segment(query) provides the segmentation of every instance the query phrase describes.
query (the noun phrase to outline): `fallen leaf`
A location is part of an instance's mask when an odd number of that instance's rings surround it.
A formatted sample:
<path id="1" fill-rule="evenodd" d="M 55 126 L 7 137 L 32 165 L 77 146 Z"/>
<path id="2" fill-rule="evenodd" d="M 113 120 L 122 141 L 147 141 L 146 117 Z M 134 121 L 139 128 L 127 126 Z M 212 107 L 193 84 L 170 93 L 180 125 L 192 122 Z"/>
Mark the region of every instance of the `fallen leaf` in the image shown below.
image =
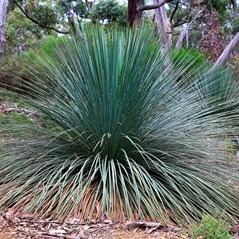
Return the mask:
<path id="1" fill-rule="evenodd" d="M 67 232 L 65 230 L 61 229 L 56 229 L 58 230 L 52 229 L 50 229 L 49 232 L 51 234 L 64 234 Z"/>

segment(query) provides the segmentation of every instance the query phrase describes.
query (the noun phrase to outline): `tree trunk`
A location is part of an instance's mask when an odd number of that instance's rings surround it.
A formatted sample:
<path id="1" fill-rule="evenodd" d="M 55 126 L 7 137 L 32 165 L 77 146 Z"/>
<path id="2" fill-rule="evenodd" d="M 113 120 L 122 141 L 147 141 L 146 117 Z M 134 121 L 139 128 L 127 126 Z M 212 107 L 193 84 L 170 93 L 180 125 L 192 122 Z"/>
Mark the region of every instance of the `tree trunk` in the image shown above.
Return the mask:
<path id="1" fill-rule="evenodd" d="M 177 42 L 175 46 L 175 50 L 176 48 L 177 50 L 181 48 L 183 44 L 184 39 L 188 33 L 188 26 L 184 26 L 179 35 Z"/>
<path id="2" fill-rule="evenodd" d="M 143 20 L 143 16 L 144 12 L 142 11 L 138 12 L 137 13 L 137 19 L 140 24 Z M 137 9 L 145 5 L 145 1 L 143 0 L 137 0 L 137 5 L 136 3 L 137 8 L 135 9 Z"/>
<path id="3" fill-rule="evenodd" d="M 236 0 L 231 0 L 232 5 L 233 9 L 233 17 L 235 18 L 239 18 L 238 9 L 237 3 Z"/>
<path id="4" fill-rule="evenodd" d="M 1 65 L 2 59 L 3 49 L 5 40 L 4 35 L 4 27 L 7 17 L 7 12 L 8 0 L 0 0 L 0 63 Z"/>
<path id="5" fill-rule="evenodd" d="M 188 36 L 189 29 L 191 24 L 193 24 L 196 19 L 201 13 L 204 10 L 200 10 L 192 20 L 186 25 L 185 24 L 179 36 L 175 47 L 176 49 L 180 49 L 182 46 L 184 39 L 185 37 L 186 39 L 186 46 L 189 47 Z"/>
<path id="6" fill-rule="evenodd" d="M 154 4 L 149 5 L 145 5 L 137 8 L 137 10 L 138 12 L 146 10 L 150 10 L 158 8 L 162 6 L 167 3 L 171 2 L 173 0 L 162 0 L 160 1 L 154 1 Z"/>
<path id="7" fill-rule="evenodd" d="M 168 44 L 172 39 L 172 26 L 167 16 L 166 10 L 164 5 L 163 5 L 157 9 L 155 9 L 155 17 L 158 29 L 158 31 L 162 38 L 163 44 Z M 159 3 L 159 0 L 154 0 L 153 2 L 155 5 Z"/>
<path id="8" fill-rule="evenodd" d="M 132 27 L 136 18 L 137 14 L 137 0 L 128 0 L 128 18 L 129 26 Z"/>
<path id="9" fill-rule="evenodd" d="M 220 65 L 224 65 L 230 57 L 231 53 L 234 51 L 236 47 L 239 42 L 239 33 L 237 33 L 232 40 L 225 49 L 216 62 L 213 66 L 212 69 L 216 68 L 216 66 Z"/>

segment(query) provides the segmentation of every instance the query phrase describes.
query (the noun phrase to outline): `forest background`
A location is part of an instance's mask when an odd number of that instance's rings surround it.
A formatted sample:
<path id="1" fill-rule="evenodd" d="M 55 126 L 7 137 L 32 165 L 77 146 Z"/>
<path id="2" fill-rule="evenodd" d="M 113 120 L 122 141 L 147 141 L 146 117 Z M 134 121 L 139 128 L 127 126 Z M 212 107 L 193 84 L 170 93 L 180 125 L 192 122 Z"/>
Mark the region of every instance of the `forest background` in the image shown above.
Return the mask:
<path id="1" fill-rule="evenodd" d="M 70 26 L 75 19 L 81 25 L 100 22 L 101 24 L 110 25 L 131 26 L 135 23 L 152 25 L 159 34 L 165 37 L 164 43 L 171 44 L 177 49 L 183 47 L 193 49 L 203 54 L 208 62 L 217 62 L 217 64 L 225 64 L 226 62 L 235 68 L 238 61 L 238 55 L 236 47 L 239 40 L 238 32 L 239 28 L 239 23 L 238 4 L 236 0 L 161 0 L 147 1 L 141 0 L 127 1 L 114 1 L 110 0 L 100 1 L 83 1 L 63 0 L 59 1 L 45 0 L 41 1 L 37 0 L 20 1 L 14 0 L 0 0 L 0 59 L 5 56 L 5 59 L 9 59 L 9 56 L 16 55 L 23 51 L 38 49 L 43 42 L 50 38 L 55 38 L 70 34 L 69 33 Z"/>
<path id="2" fill-rule="evenodd" d="M 0 109 L 1 118 L 0 131 L 4 136 L 0 146 L 0 157 L 4 158 L 0 163 L 0 178 L 3 177 L 6 185 L 0 184 L 0 207 L 13 206 L 18 209 L 30 206 L 30 212 L 36 211 L 45 216 L 51 214 L 57 219 L 68 214 L 81 204 L 81 200 L 85 202 L 83 220 L 95 213 L 97 220 L 105 209 L 115 217 L 119 209 L 122 217 L 125 208 L 130 218 L 137 210 L 141 213 L 134 218 L 158 218 L 156 205 L 162 203 L 162 210 L 159 214 L 176 221 L 202 218 L 203 211 L 218 217 L 217 209 L 225 208 L 226 219 L 238 219 L 238 197 L 237 184 L 227 178 L 233 175 L 239 181 L 237 170 L 238 160 L 236 153 L 238 146 L 238 108 L 239 17 L 238 2 L 234 0 L 157 0 L 149 1 L 139 0 L 125 1 L 23 0 L 0 0 L 0 87 L 15 90 L 23 96 L 23 102 L 6 105 Z M 47 185 L 57 185 L 44 192 L 34 194 L 35 187 L 41 191 L 42 180 Z M 17 135 L 20 139 L 17 143 L 11 133 L 17 123 Z M 79 199 L 79 205 L 71 207 L 71 200 L 75 197 Z M 76 189 L 84 188 L 83 193 L 77 194 L 77 190 L 71 190 L 71 181 Z M 155 195 L 155 205 L 151 204 L 148 194 Z M 28 124 L 29 129 L 23 132 L 21 123 Z M 101 200 L 101 207 L 95 207 L 96 198 Z M 29 191 L 36 199 L 29 203 Z M 96 196 L 94 201 L 91 197 L 91 187 Z M 71 146 L 63 150 L 57 150 L 66 144 Z M 118 30 L 132 28 L 132 32 Z M 229 68 L 217 68 L 218 65 L 224 65 Z M 138 170 L 144 177 L 138 179 Z M 138 137 L 141 145 L 133 141 Z M 10 153 L 5 155 L 5 149 L 10 149 Z M 124 164 L 123 171 L 118 156 Z M 58 195 L 63 195 L 64 200 L 59 200 Z M 29 136 L 31 126 L 34 134 Z M 129 150 L 122 154 L 121 148 Z M 108 160 L 108 155 L 117 158 Z M 77 175 L 84 179 L 78 182 Z M 34 68 L 28 61 L 35 62 Z M 84 89 L 86 77 L 88 85 Z M 34 188 L 25 192 L 24 188 Z M 0 99 L 10 101 L 14 98 Z M 153 166 L 148 165 L 149 158 Z M 27 182 L 22 188 L 21 182 Z M 131 162 L 129 157 L 136 157 Z M 212 203 L 204 203 L 210 199 Z M 112 206 L 113 199 L 117 202 Z M 52 162 L 52 168 L 47 164 Z M 163 196 L 158 195 L 162 190 Z"/>

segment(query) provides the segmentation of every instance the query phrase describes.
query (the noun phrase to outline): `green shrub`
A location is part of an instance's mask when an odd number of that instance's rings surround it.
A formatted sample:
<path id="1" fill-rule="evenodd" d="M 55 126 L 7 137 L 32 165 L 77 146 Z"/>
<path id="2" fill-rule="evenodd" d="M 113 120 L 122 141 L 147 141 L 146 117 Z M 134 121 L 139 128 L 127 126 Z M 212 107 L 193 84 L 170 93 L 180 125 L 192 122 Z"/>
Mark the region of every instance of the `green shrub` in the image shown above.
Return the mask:
<path id="1" fill-rule="evenodd" d="M 180 67 L 184 68 L 183 74 L 180 74 L 177 80 L 178 81 L 183 78 L 183 82 L 185 85 L 185 78 L 189 81 L 196 78 L 197 74 L 207 67 L 206 62 L 206 57 L 196 50 L 191 49 L 182 47 L 178 50 L 173 50 L 171 54 L 171 57 L 173 65 L 177 70 Z"/>
<path id="2" fill-rule="evenodd" d="M 27 95 L 31 90 L 31 88 L 25 86 L 27 85 L 21 82 L 23 81 L 29 81 L 30 83 L 32 77 L 31 74 L 35 74 L 34 80 L 37 80 L 37 75 L 43 75 L 45 71 L 45 67 L 39 63 L 37 63 L 39 57 L 43 57 L 45 55 L 51 56 L 55 55 L 55 51 L 57 48 L 64 49 L 64 44 L 68 41 L 68 37 L 50 37 L 40 41 L 35 46 L 34 50 L 30 50 L 26 52 L 23 52 L 16 56 L 12 56 L 7 59 L 4 59 L 3 63 L 0 68 L 0 87 L 10 89 L 16 92 L 22 92 L 24 91 Z M 33 61 L 35 66 L 33 73 L 33 68 L 29 73 L 26 69 L 32 64 Z M 47 79 L 47 74 L 43 76 Z"/>
<path id="3" fill-rule="evenodd" d="M 232 71 L 229 69 L 217 69 L 212 72 L 210 71 L 203 74 L 197 74 L 197 78 L 192 81 L 192 86 L 195 92 L 199 94 L 202 101 L 205 107 L 210 108 L 215 108 L 214 114 L 218 111 L 228 112 L 228 114 L 232 114 L 233 111 L 237 116 L 237 111 L 239 104 L 239 82 L 234 80 Z"/>
<path id="4" fill-rule="evenodd" d="M 17 56 L 13 56 L 8 59 L 4 61 L 0 68 L 0 86 L 1 88 L 14 89 L 14 87 L 17 92 L 22 87 L 21 82 L 23 80 L 26 73 L 25 69 L 27 64 L 28 66 L 29 62 L 26 63 L 26 60 L 23 59 Z"/>
<path id="5" fill-rule="evenodd" d="M 122 27 L 126 27 L 128 23 L 127 20 L 127 6 L 121 5 L 116 1 L 114 0 L 104 0 L 94 5 L 93 9 L 92 10 L 91 17 L 95 22 L 95 20 L 102 21 L 102 23 L 111 25 L 112 27 L 112 24 L 117 24 L 117 25 Z"/>
<path id="6" fill-rule="evenodd" d="M 198 225 L 194 225 L 191 230 L 190 235 L 192 238 L 193 239 L 198 239 L 200 236 L 204 238 L 202 239 L 230 239 L 234 238 L 230 235 L 228 231 L 229 229 L 225 222 L 225 221 L 214 218 L 212 216 L 204 215 L 202 219 L 202 222 Z"/>
<path id="7" fill-rule="evenodd" d="M 30 50 L 26 52 L 23 52 L 21 55 L 22 58 L 34 61 L 36 61 L 38 56 L 46 55 L 50 56 L 55 54 L 55 49 L 58 48 L 64 48 L 64 44 L 68 41 L 68 37 L 67 36 L 55 37 L 57 36 L 52 36 L 41 40 L 36 43 L 35 42 L 34 50 Z"/>
<path id="8" fill-rule="evenodd" d="M 232 34 L 236 34 L 239 30 L 239 19 L 235 18 L 233 18 L 232 21 Z"/>
<path id="9" fill-rule="evenodd" d="M 44 117 L 54 123 L 55 129 L 45 129 L 32 125 L 32 131 L 36 131 L 37 139 L 20 142 L 12 148 L 11 154 L 5 159 L 0 161 L 0 209 L 13 208 L 56 218 L 76 216 L 82 219 L 97 218 L 105 211 L 114 219 L 138 219 L 165 220 L 172 219 L 178 221 L 198 220 L 204 212 L 217 216 L 219 210 L 225 210 L 225 218 L 233 220 L 238 218 L 239 193 L 226 183 L 228 179 L 239 182 L 238 177 L 224 162 L 228 154 L 221 145 L 225 143 L 225 137 L 231 137 L 239 132 L 235 124 L 236 118 L 228 116 L 213 106 L 205 107 L 200 95 L 191 84 L 181 88 L 175 80 L 188 69 L 179 65 L 169 70 L 167 55 L 162 55 L 160 46 L 149 29 L 136 29 L 121 31 L 115 28 L 109 31 L 96 27 L 85 29 L 82 36 L 74 37 L 61 48 L 55 49 L 55 56 L 41 56 L 37 62 L 45 69 L 45 74 L 35 74 L 32 66 L 28 71 L 32 79 L 22 83 L 25 88 L 31 89 L 30 94 L 25 97 Z M 210 94 L 206 92 L 204 98 L 209 98 Z M 224 103 L 231 104 L 231 100 Z M 216 81 L 217 77 L 211 78 Z"/>
<path id="10" fill-rule="evenodd" d="M 32 123 L 32 120 L 25 115 L 16 113 L 15 112 L 11 112 L 11 113 L 0 115 L 0 124 L 18 123 L 27 124 Z"/>

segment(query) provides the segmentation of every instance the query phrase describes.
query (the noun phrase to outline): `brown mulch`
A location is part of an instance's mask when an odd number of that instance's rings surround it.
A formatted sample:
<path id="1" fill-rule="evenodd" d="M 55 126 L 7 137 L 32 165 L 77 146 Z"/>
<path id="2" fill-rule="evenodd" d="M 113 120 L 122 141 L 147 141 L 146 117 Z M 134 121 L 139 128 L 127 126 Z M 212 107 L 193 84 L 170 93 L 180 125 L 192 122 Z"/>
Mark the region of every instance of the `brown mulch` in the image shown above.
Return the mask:
<path id="1" fill-rule="evenodd" d="M 14 213 L 10 210 L 4 213 L 2 211 L 0 218 L 0 239 L 147 239 L 190 239 L 187 233 L 182 229 L 175 225 L 165 225 L 159 222 L 128 222 L 124 223 L 120 222 L 111 222 L 111 220 L 93 221 L 87 224 L 80 222 L 76 217 L 63 222 L 37 218 L 32 215 L 20 212 Z"/>

